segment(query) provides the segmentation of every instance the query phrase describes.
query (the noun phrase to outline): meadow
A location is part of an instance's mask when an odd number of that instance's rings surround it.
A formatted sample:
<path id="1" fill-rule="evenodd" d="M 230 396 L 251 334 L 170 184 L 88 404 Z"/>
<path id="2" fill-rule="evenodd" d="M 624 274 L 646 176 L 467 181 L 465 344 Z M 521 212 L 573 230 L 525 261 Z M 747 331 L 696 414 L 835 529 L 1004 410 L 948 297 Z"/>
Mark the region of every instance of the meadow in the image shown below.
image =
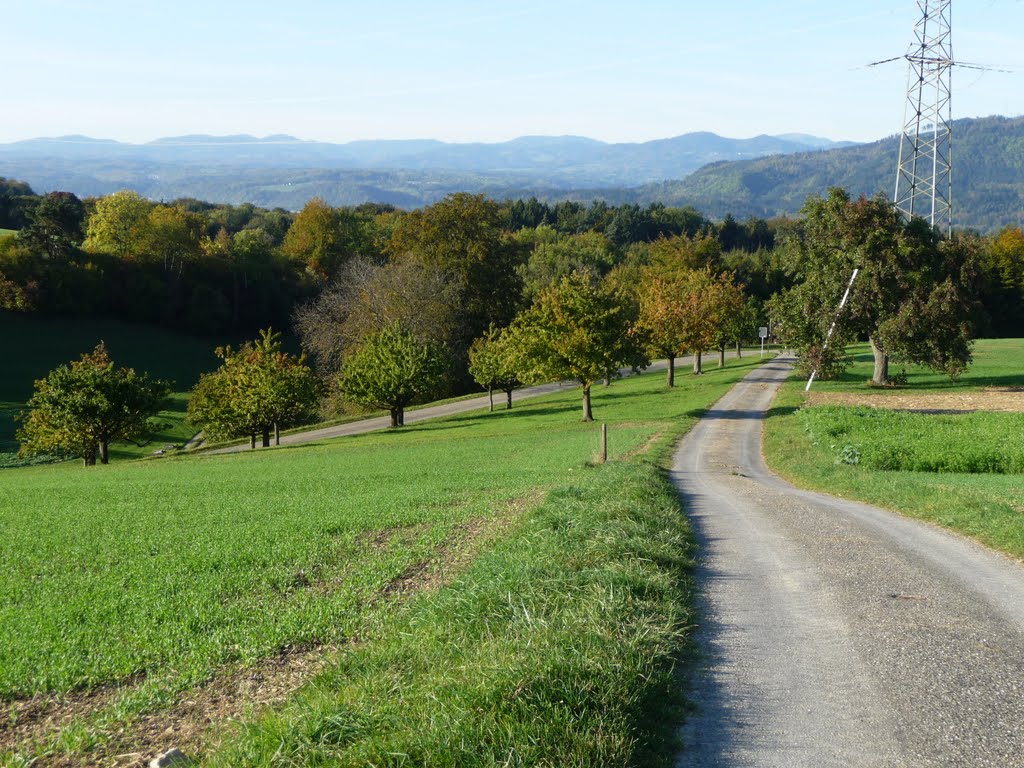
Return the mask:
<path id="1" fill-rule="evenodd" d="M 10 714 L 0 722 L 0 756 L 10 764 L 107 763 L 131 749 L 167 746 L 150 740 L 152 722 L 169 722 L 190 735 L 184 745 L 215 765 L 410 763 L 496 765 L 507 761 L 559 765 L 654 763 L 671 758 L 670 717 L 658 713 L 668 689 L 689 617 L 689 535 L 674 495 L 657 468 L 675 438 L 759 360 L 751 356 L 696 379 L 680 371 L 676 390 L 666 390 L 662 372 L 631 377 L 595 391 L 595 417 L 609 425 L 612 462 L 595 466 L 598 426 L 579 422 L 578 389 L 524 402 L 511 411 L 476 412 L 377 434 L 239 455 L 179 457 L 87 469 L 69 464 L 0 473 L 1 529 L 0 642 L 0 695 Z M 250 700 L 220 713 L 246 726 L 184 729 L 180 702 L 203 700 L 219 682 L 311 651 L 330 662 L 295 694 L 264 714 Z"/>
<path id="2" fill-rule="evenodd" d="M 978 340 L 973 364 L 958 382 L 912 365 L 906 368 L 906 387 L 878 389 L 866 385 L 871 375 L 871 354 L 864 344 L 851 348 L 855 362 L 839 380 L 814 382 L 813 395 L 824 403 L 809 405 L 802 381 L 790 380 L 779 393 L 766 424 L 764 450 L 769 465 L 795 484 L 875 504 L 950 528 L 1023 560 L 1024 554 L 1024 412 L 910 412 L 905 407 L 965 401 L 982 408 L 999 398 L 1003 401 L 1024 401 L 1024 339 Z M 888 407 L 870 408 L 852 403 L 864 397 L 878 398 L 872 402 Z M 846 397 L 850 405 L 823 404 L 833 397 Z"/>

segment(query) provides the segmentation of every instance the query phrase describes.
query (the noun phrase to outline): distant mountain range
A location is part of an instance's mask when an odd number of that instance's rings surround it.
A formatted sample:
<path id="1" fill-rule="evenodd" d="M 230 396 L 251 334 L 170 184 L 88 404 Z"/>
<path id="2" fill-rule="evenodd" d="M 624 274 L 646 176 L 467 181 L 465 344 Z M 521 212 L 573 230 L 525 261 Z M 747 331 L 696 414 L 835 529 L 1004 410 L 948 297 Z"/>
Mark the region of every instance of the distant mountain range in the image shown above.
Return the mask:
<path id="1" fill-rule="evenodd" d="M 691 205 L 711 218 L 795 215 L 809 195 L 840 185 L 854 194 L 892 193 L 898 149 L 897 136 L 862 145 L 798 134 L 731 139 L 704 132 L 641 143 L 610 144 L 582 137 L 525 137 L 502 143 L 451 144 L 438 141 L 362 141 L 340 144 L 303 141 L 290 136 L 181 136 L 138 145 L 74 136 L 0 144 L 0 175 L 29 182 L 36 191 L 67 190 L 82 196 L 107 194 L 127 187 L 157 201 L 189 196 L 204 200 L 298 209 L 315 195 L 336 206 L 378 201 L 409 208 L 431 203 L 454 191 L 481 192 L 498 199 L 536 196 L 542 199 L 606 200 L 611 203 Z M 1024 116 L 958 120 L 954 125 L 954 208 L 957 225 L 988 229 L 1024 221 Z"/>
<path id="2" fill-rule="evenodd" d="M 130 144 L 79 136 L 41 138 L 0 145 L 0 174 L 29 182 L 37 191 L 66 190 L 81 195 L 100 195 L 128 187 L 156 200 L 188 196 L 219 202 L 242 202 L 298 208 L 314 193 L 335 204 L 352 204 L 368 200 L 406 205 L 429 203 L 452 191 L 485 189 L 497 191 L 520 189 L 555 195 L 581 189 L 616 189 L 681 178 L 709 163 L 850 145 L 801 134 L 732 139 L 704 132 L 648 142 L 611 144 L 577 136 L 529 136 L 502 143 L 453 144 L 430 140 L 392 141 L 361 141 L 339 144 L 305 141 L 284 134 L 266 137 L 193 135 L 161 139 L 144 144 Z"/>

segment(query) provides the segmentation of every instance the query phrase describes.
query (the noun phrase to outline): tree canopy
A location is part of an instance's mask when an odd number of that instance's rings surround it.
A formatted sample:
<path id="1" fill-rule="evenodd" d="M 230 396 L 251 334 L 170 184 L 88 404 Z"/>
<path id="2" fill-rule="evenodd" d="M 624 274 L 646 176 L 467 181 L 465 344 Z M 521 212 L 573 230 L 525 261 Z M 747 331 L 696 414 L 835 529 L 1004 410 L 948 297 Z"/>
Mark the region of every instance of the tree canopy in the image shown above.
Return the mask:
<path id="1" fill-rule="evenodd" d="M 215 440 L 249 436 L 254 447 L 257 434 L 262 436 L 262 446 L 270 445 L 270 431 L 302 423 L 315 416 L 319 394 L 319 382 L 302 358 L 283 351 L 280 335 L 267 328 L 256 341 L 245 342 L 237 351 L 228 346 L 219 348 L 215 352 L 223 362 L 217 371 L 202 376 L 193 390 L 188 407 L 188 420 L 202 429 L 207 439 Z"/>
<path id="2" fill-rule="evenodd" d="M 604 283 L 588 272 L 577 272 L 565 277 L 539 294 L 533 305 L 518 315 L 508 329 L 508 349 L 514 360 L 514 368 L 526 384 L 562 379 L 574 379 L 580 383 L 582 392 L 583 421 L 592 421 L 591 388 L 595 382 L 613 375 L 623 366 L 640 367 L 649 363 L 630 331 L 635 319 L 630 305 L 621 299 Z"/>
<path id="3" fill-rule="evenodd" d="M 390 414 L 392 427 L 404 426 L 404 412 L 406 407 L 438 396 L 443 392 L 449 371 L 449 357 L 443 344 L 419 341 L 413 333 L 405 329 L 398 323 L 390 323 L 380 330 L 364 338 L 354 352 L 344 361 L 339 380 L 339 387 L 345 398 L 364 406 L 387 409 Z"/>
<path id="4" fill-rule="evenodd" d="M 102 464 L 108 464 L 110 442 L 141 440 L 152 428 L 150 420 L 165 404 L 171 387 L 168 382 L 152 379 L 146 374 L 138 374 L 131 368 L 116 368 L 105 344 L 101 342 L 91 353 L 86 353 L 78 360 L 56 368 L 46 378 L 35 381 L 35 391 L 28 403 L 29 410 L 17 435 L 22 455 L 53 452 L 82 457 L 86 466 L 96 465 L 97 455 Z"/>
<path id="5" fill-rule="evenodd" d="M 778 296 L 771 306 L 786 338 L 798 349 L 804 369 L 818 368 L 823 375 L 833 374 L 845 366 L 845 343 L 863 334 L 871 342 L 875 357 L 874 384 L 889 385 L 889 359 L 923 364 L 956 378 L 971 360 L 971 337 L 978 309 L 980 262 L 975 241 L 959 235 L 947 240 L 920 218 L 905 222 L 889 201 L 881 197 L 852 199 L 841 189 L 832 189 L 826 197 L 811 197 L 804 209 L 805 218 L 794 234 L 785 240 L 785 259 L 798 284 Z M 854 268 L 860 270 L 844 312 L 836 312 Z M 832 320 L 838 320 L 828 349 L 823 348 Z"/>

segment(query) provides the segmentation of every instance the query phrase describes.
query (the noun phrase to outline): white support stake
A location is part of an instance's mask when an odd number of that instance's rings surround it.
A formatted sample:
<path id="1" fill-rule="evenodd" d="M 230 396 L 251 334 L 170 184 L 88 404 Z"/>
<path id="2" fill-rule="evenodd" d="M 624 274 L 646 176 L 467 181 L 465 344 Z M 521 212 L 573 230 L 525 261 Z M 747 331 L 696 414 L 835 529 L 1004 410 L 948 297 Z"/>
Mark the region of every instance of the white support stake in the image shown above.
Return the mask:
<path id="1" fill-rule="evenodd" d="M 854 282 L 859 272 L 859 268 L 855 268 L 853 272 L 845 292 L 837 310 L 836 315 L 827 333 L 825 341 L 822 348 L 822 352 L 826 351 L 828 347 L 829 341 L 833 333 L 839 318 L 839 316 L 847 301 Z M 809 391 L 812 383 L 817 373 L 817 369 L 814 369 L 811 374 L 805 387 L 805 391 Z"/>

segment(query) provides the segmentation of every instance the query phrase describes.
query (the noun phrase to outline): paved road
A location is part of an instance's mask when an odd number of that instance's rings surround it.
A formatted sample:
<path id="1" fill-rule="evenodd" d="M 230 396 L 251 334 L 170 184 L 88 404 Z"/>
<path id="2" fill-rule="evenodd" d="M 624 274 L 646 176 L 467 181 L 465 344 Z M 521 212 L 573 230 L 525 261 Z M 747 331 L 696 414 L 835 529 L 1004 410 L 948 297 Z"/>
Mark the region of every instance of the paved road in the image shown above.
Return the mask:
<path id="1" fill-rule="evenodd" d="M 1024 766 L 1024 567 L 964 539 L 869 506 L 796 489 L 768 472 L 759 452 L 762 421 L 779 382 L 788 374 L 788 361 L 777 359 L 751 374 L 714 407 L 679 446 L 672 474 L 685 502 L 703 553 L 696 577 L 701 591 L 698 641 L 704 659 L 691 691 L 699 709 L 683 730 L 685 746 L 678 766 Z"/>
<path id="2" fill-rule="evenodd" d="M 281 445 L 297 444 L 330 438 L 359 434 L 384 429 L 390 427 L 390 418 L 385 416 L 373 418 L 281 436 Z M 487 408 L 489 404 L 488 396 L 484 396 L 406 411 L 405 416 L 406 425 L 433 418 L 452 415 Z M 513 397 L 514 403 L 530 398 L 566 389 L 578 388 L 577 382 L 556 382 L 548 384 L 521 388 L 515 391 Z M 247 451 L 251 450 L 247 443 L 206 451 L 206 455 Z M 692 355 L 676 359 L 676 376 L 685 376 L 688 366 L 692 367 L 693 361 Z M 718 353 L 714 352 L 704 354 L 703 365 L 707 371 L 718 365 Z M 505 392 L 497 392 L 495 396 L 495 409 L 505 408 Z M 646 371 L 664 371 L 668 363 L 663 360 L 654 362 Z M 735 350 L 725 353 L 728 358 L 735 357 Z M 629 369 L 625 369 L 619 373 L 630 375 Z M 757 352 L 746 350 L 748 356 Z"/>

